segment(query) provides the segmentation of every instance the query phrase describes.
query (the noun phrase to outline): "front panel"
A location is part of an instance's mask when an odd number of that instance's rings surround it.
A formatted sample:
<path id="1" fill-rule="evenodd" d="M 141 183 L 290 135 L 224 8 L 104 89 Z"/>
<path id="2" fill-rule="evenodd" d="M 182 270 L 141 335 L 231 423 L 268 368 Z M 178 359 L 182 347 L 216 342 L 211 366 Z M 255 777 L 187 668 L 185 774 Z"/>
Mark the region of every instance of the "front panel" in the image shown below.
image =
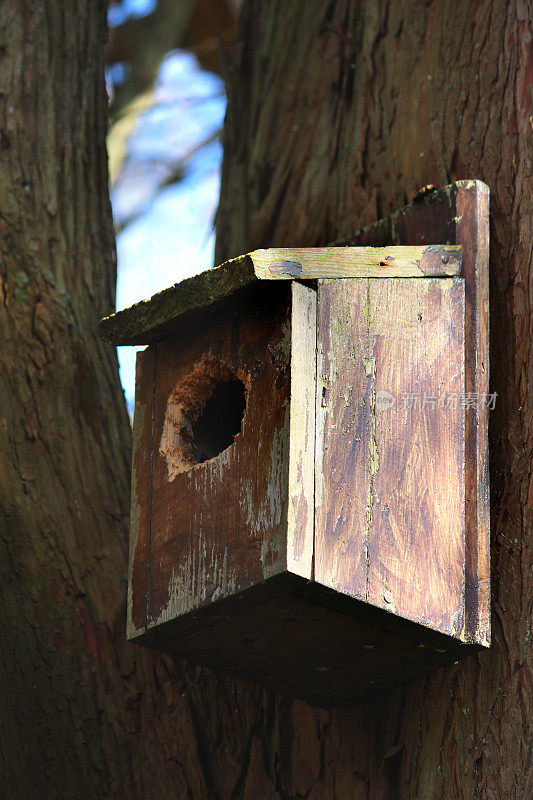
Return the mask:
<path id="1" fill-rule="evenodd" d="M 465 516 L 464 407 L 464 280 L 440 279 L 326 280 L 318 288 L 318 362 L 315 566 L 315 578 L 319 583 L 445 633 L 459 637 L 464 623 Z"/>
<path id="2" fill-rule="evenodd" d="M 178 333 L 138 355 L 142 362 L 151 366 L 138 372 L 137 405 L 145 410 L 137 415 L 134 439 L 141 449 L 134 452 L 133 495 L 138 508 L 130 574 L 130 636 L 245 589 L 285 569 L 289 448 L 290 324 L 290 286 L 270 293 L 270 302 L 252 303 L 216 317 L 206 317 L 204 323 Z"/>

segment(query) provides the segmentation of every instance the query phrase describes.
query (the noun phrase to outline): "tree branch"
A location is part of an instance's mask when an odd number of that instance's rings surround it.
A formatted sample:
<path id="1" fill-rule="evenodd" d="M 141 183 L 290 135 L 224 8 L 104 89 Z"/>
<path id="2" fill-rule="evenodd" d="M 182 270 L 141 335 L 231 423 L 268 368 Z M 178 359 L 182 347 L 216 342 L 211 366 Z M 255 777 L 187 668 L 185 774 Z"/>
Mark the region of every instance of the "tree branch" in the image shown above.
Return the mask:
<path id="1" fill-rule="evenodd" d="M 113 122 L 125 108 L 139 95 L 150 89 L 156 79 L 161 62 L 166 53 L 180 45 L 187 29 L 195 0 L 160 0 L 154 12 L 140 19 L 130 20 L 112 30 L 106 53 L 106 60 L 108 64 L 127 61 L 130 67 L 130 73 L 124 83 L 117 87 L 116 92 L 110 107 L 110 114 Z"/>

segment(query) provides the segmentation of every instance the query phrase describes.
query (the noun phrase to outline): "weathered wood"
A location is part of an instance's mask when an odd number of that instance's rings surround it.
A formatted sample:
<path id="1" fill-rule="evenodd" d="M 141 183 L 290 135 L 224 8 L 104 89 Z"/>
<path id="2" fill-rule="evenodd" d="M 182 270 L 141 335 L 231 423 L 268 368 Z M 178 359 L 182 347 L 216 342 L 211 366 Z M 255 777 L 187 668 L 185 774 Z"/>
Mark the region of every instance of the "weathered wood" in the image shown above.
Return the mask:
<path id="1" fill-rule="evenodd" d="M 455 639 L 360 601 L 326 589 L 317 583 L 286 572 L 252 587 L 244 594 L 225 598 L 204 608 L 201 615 L 189 614 L 148 631 L 142 642 L 156 649 L 206 665 L 229 674 L 303 700 L 316 707 L 333 708 L 349 704 L 370 694 L 376 695 L 426 671 L 477 652 L 478 645 L 466 645 Z"/>
<path id="2" fill-rule="evenodd" d="M 280 280 L 361 277 L 420 277 L 429 276 L 444 277 L 458 275 L 461 269 L 461 250 L 459 246 L 436 245 L 430 244 L 425 246 L 380 248 L 357 247 L 280 249 L 258 250 L 229 261 L 216 268 L 187 279 L 131 307 L 101 320 L 99 324 L 99 334 L 107 342 L 116 345 L 148 344 L 168 335 L 176 327 L 177 321 L 192 321 L 192 315 L 199 310 L 218 307 L 221 303 L 254 288 L 258 280 Z"/>
<path id="3" fill-rule="evenodd" d="M 134 593 L 142 592 L 145 572 L 149 574 L 145 593 L 147 608 L 141 611 L 133 601 L 131 625 L 139 631 L 146 623 L 149 628 L 244 589 L 286 569 L 287 496 L 289 464 L 290 340 L 290 285 L 261 305 L 249 305 L 247 313 L 235 313 L 189 332 L 189 336 L 173 336 L 146 351 L 156 353 L 155 383 L 137 385 L 138 403 L 148 405 L 150 396 L 154 394 L 153 443 L 153 465 L 150 490 L 145 486 L 146 472 L 137 476 L 137 499 L 150 493 L 150 545 L 148 555 L 136 546 L 133 568 Z M 195 463 L 192 454 L 180 440 L 191 435 L 191 428 L 214 384 L 237 377 L 246 387 L 246 406 L 241 431 L 228 449 L 203 463 Z"/>
<path id="4" fill-rule="evenodd" d="M 173 322 L 180 317 L 186 317 L 203 308 L 208 308 L 220 302 L 229 295 L 237 294 L 247 289 L 257 281 L 252 262 L 246 255 L 232 260 L 214 269 L 207 270 L 196 276 L 187 279 L 131 307 L 103 319 L 98 323 L 98 332 L 103 340 L 115 345 L 148 344 L 158 340 L 172 332 Z"/>
<path id="5" fill-rule="evenodd" d="M 315 438 L 316 349 L 316 328 L 317 300 L 316 291 L 292 281 L 292 307 L 290 364 L 291 376 L 290 407 L 290 437 L 287 526 L 287 569 L 295 574 L 311 579 L 312 575 L 314 543 L 315 467 L 314 460 Z"/>
<path id="6" fill-rule="evenodd" d="M 373 224 L 344 241 L 372 246 L 389 242 L 399 243 L 407 241 L 423 243 L 432 238 L 460 243 L 463 249 L 462 270 L 465 282 L 465 396 L 470 399 L 465 408 L 465 496 L 469 511 L 466 520 L 465 611 L 465 636 L 476 640 L 483 636 L 490 642 L 490 514 L 488 460 L 489 374 L 489 226 L 489 188 L 480 181 L 463 180 L 428 195 L 424 203 L 416 202 Z"/>
<path id="7" fill-rule="evenodd" d="M 491 627 L 490 540 L 489 443 L 489 403 L 482 401 L 489 396 L 489 190 L 481 181 L 465 182 L 463 190 L 456 193 L 457 240 L 463 244 L 466 258 L 465 279 L 467 290 L 465 313 L 465 393 L 476 400 L 467 406 L 465 422 L 465 441 L 467 465 L 465 489 L 469 505 L 466 535 L 466 618 L 467 634 L 475 638 L 486 633 L 489 641 Z"/>
<path id="8" fill-rule="evenodd" d="M 343 247 L 334 251 L 331 247 L 319 248 L 283 248 L 256 250 L 250 253 L 256 276 L 260 279 L 269 280 L 276 279 L 369 278 L 443 277 L 459 275 L 461 270 L 461 247 L 456 245 L 436 245 L 428 244 L 427 246 L 371 247 Z"/>
<path id="9" fill-rule="evenodd" d="M 465 566 L 464 379 L 464 280 L 364 280 L 320 282 L 318 299 L 319 317 L 317 338 L 320 369 L 317 398 L 317 413 L 320 440 L 317 446 L 315 581 L 453 636 L 462 636 L 465 598 L 464 575 Z"/>
<path id="10" fill-rule="evenodd" d="M 146 629 L 146 601 L 148 586 L 151 525 L 151 494 L 154 450 L 153 446 L 154 400 L 154 385 L 156 378 L 156 364 L 157 346 L 138 352 L 136 360 L 136 388 L 133 427 L 131 491 L 129 556 L 128 573 L 128 590 L 127 633 L 129 639 Z M 138 568 L 137 564 L 142 564 L 144 568 Z"/>

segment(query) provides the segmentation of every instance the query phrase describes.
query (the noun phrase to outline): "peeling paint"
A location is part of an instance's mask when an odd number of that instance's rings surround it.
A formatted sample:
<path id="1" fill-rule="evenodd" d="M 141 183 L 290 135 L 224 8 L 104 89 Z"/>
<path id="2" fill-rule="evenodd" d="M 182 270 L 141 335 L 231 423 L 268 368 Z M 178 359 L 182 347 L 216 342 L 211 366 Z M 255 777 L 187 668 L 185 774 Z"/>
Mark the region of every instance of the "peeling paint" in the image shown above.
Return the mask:
<path id="1" fill-rule="evenodd" d="M 302 273 L 303 268 L 300 262 L 283 260 L 279 261 L 273 261 L 269 266 L 270 273 L 274 275 L 286 275 L 298 278 Z"/>

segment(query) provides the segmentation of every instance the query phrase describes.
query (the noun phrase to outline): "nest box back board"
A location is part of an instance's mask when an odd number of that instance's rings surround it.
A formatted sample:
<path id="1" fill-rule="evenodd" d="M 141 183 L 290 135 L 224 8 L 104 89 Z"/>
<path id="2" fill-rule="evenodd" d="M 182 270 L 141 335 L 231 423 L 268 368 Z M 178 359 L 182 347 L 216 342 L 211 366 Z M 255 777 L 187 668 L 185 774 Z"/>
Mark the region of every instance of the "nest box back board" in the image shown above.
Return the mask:
<path id="1" fill-rule="evenodd" d="M 407 207 L 395 220 L 396 237 L 410 244 L 389 246 L 388 220 L 358 235 L 363 246 L 256 251 L 180 284 L 101 323 L 103 336 L 114 343 L 149 343 L 138 356 L 134 426 L 128 624 L 130 639 L 261 683 L 323 706 L 338 705 L 374 687 L 385 688 L 436 665 L 462 657 L 489 644 L 488 492 L 486 474 L 486 429 L 488 398 L 487 190 L 477 182 L 462 182 L 436 193 L 421 206 Z"/>

